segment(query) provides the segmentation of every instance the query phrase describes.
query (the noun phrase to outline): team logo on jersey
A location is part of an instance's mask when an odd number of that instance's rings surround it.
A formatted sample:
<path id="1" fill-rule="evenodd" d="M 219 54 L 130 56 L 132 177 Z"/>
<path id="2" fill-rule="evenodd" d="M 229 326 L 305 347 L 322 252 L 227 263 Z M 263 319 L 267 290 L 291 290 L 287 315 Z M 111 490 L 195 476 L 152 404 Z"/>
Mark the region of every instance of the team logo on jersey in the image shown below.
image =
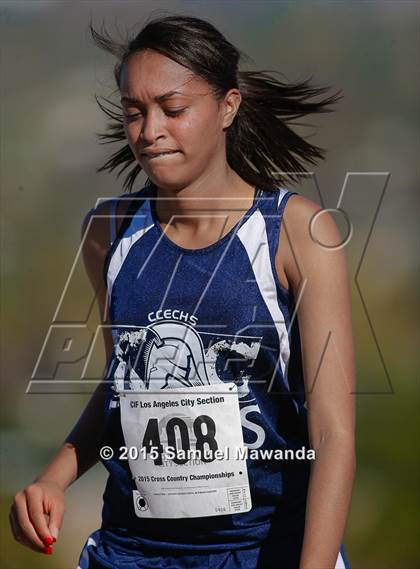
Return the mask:
<path id="1" fill-rule="evenodd" d="M 245 443 L 251 448 L 259 448 L 265 440 L 265 433 L 263 427 L 251 419 L 259 417 L 260 410 L 248 382 L 250 376 L 246 369 L 255 361 L 261 346 L 262 337 L 230 335 L 202 332 L 187 323 L 176 320 L 159 320 L 145 327 L 125 326 L 113 327 L 114 345 L 114 357 L 111 362 L 108 375 L 113 381 L 115 390 L 150 390 L 157 391 L 165 389 L 200 386 L 233 381 L 237 384 L 242 423 L 246 430 L 244 434 Z M 251 431 L 247 438 L 246 431 Z"/>

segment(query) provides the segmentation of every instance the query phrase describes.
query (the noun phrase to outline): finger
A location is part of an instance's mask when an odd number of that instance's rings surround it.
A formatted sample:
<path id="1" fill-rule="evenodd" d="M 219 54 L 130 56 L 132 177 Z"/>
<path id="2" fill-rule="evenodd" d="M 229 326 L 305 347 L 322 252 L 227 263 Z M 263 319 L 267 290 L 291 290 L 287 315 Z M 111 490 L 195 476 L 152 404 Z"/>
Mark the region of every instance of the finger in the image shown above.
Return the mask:
<path id="1" fill-rule="evenodd" d="M 23 535 L 19 529 L 13 505 L 9 515 L 9 520 L 13 535 L 15 540 L 25 546 L 36 552 L 40 552 L 39 548 L 35 546 L 26 538 Z"/>
<path id="2" fill-rule="evenodd" d="M 19 532 L 18 532 L 16 527 L 16 523 L 13 517 L 12 510 L 12 508 L 9 513 L 9 521 L 12 533 L 15 540 L 19 542 L 20 541 L 20 537 Z"/>
<path id="3" fill-rule="evenodd" d="M 20 497 L 16 499 L 15 506 L 17 524 L 19 528 L 19 533 L 25 538 L 34 546 L 39 550 L 43 550 L 44 546 L 42 541 L 37 534 L 29 518 L 27 507 L 27 500 L 26 493 L 23 493 Z"/>
<path id="4" fill-rule="evenodd" d="M 36 488 L 29 488 L 26 490 L 27 496 L 27 501 L 28 515 L 31 523 L 39 537 L 45 545 L 45 541 L 51 537 L 50 533 L 44 513 L 43 494 L 42 489 L 34 487 Z"/>
<path id="5" fill-rule="evenodd" d="M 49 514 L 49 525 L 48 523 L 50 534 L 56 539 L 58 539 L 58 535 L 62 525 L 65 508 L 64 502 L 54 502 L 51 507 Z"/>

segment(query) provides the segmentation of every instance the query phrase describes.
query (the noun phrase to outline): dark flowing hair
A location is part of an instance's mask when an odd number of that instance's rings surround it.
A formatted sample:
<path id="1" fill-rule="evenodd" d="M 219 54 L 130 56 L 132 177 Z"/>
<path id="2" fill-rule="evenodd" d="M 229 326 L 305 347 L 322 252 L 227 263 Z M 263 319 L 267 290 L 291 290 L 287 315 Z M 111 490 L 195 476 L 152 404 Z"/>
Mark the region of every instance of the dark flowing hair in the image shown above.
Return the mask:
<path id="1" fill-rule="evenodd" d="M 122 67 L 131 55 L 146 49 L 155 50 L 189 69 L 208 82 L 217 100 L 221 99 L 230 88 L 239 88 L 242 98 L 240 107 L 226 134 L 226 151 L 228 165 L 249 184 L 275 190 L 282 186 L 299 182 L 299 173 L 308 173 L 304 166 L 304 161 L 314 164 L 325 157 L 325 150 L 308 142 L 289 127 L 295 123 L 291 121 L 309 114 L 331 112 L 327 106 L 342 98 L 339 92 L 316 102 L 309 100 L 328 91 L 329 86 L 311 86 L 308 80 L 292 83 L 286 83 L 276 79 L 272 74 L 278 72 L 237 70 L 240 57 L 249 58 L 235 47 L 210 23 L 196 17 L 172 15 L 150 19 L 138 34 L 121 42 L 114 41 L 103 26 L 102 33 L 96 31 L 90 22 L 89 28 L 95 44 L 115 56 L 118 60 L 114 68 L 114 77 L 119 91 Z M 109 157 L 109 159 L 96 172 L 111 171 L 122 165 L 116 177 L 133 164 L 123 183 L 123 191 L 131 192 L 136 178 L 142 169 L 127 143 Z M 97 134 L 101 144 L 126 141 L 123 116 L 121 106 L 103 97 L 113 108 L 106 108 L 95 95 L 96 101 L 103 112 L 111 119 L 107 126 L 107 133 Z"/>

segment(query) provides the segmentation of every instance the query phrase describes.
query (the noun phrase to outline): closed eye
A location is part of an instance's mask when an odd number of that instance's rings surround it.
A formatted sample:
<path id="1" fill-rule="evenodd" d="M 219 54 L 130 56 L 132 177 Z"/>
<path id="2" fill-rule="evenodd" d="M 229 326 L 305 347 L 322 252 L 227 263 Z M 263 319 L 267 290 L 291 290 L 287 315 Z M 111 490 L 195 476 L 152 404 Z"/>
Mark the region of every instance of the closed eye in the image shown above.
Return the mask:
<path id="1" fill-rule="evenodd" d="M 170 111 L 168 110 L 164 113 L 168 116 L 174 117 L 179 115 L 183 113 L 186 109 L 180 109 L 178 110 Z M 124 113 L 124 117 L 127 118 L 131 119 L 140 117 L 144 113 L 140 112 L 137 112 L 139 113 L 130 114 Z"/>
<path id="2" fill-rule="evenodd" d="M 186 110 L 184 109 L 178 109 L 180 110 L 166 111 L 165 114 L 167 114 L 169 116 L 177 116 L 181 114 Z"/>

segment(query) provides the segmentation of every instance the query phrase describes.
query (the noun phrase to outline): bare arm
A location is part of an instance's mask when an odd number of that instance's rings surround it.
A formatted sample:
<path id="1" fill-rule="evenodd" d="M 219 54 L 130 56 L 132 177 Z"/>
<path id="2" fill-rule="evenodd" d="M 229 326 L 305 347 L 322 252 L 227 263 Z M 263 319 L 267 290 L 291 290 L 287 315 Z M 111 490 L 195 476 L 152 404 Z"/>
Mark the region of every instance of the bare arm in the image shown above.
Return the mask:
<path id="1" fill-rule="evenodd" d="M 31 484 L 15 495 L 9 516 L 12 532 L 17 541 L 38 552 L 45 551 L 45 540 L 50 536 L 57 538 L 62 522 L 65 509 L 64 491 L 85 472 L 99 461 L 99 447 L 105 423 L 105 408 L 106 384 L 100 381 L 74 428 L 48 464 Z M 105 202 L 87 214 L 82 225 L 82 251 L 85 267 L 93 288 L 96 292 L 100 313 L 101 323 L 107 324 L 107 292 L 102 276 L 104 259 L 109 247 L 109 221 L 107 217 L 99 218 L 94 215 L 108 215 L 109 204 Z M 113 346 L 110 328 L 102 328 L 107 361 L 111 358 Z M 47 523 L 45 513 L 49 518 Z"/>
<path id="2" fill-rule="evenodd" d="M 100 382 L 93 393 L 78 421 L 54 457 L 35 481 L 51 481 L 56 483 L 64 490 L 98 462 L 100 443 L 105 423 L 105 409 L 106 387 L 105 382 Z M 108 324 L 106 289 L 102 276 L 104 259 L 109 247 L 109 219 L 96 217 L 95 215 L 107 215 L 108 209 L 105 202 L 95 210 L 90 210 L 83 221 L 82 228 L 82 251 L 85 267 L 97 299 L 102 324 Z M 112 339 L 110 328 L 102 327 L 107 363 L 112 355 Z"/>
<path id="3" fill-rule="evenodd" d="M 355 376 L 349 281 L 345 254 L 343 248 L 331 249 L 324 248 L 312 238 L 309 230 L 311 219 L 321 207 L 301 196 L 293 196 L 286 206 L 281 238 L 283 250 L 277 264 L 279 278 L 292 289 L 298 305 L 297 311 L 302 347 L 302 356 L 308 412 L 308 423 L 311 448 L 315 448 L 316 458 L 312 464 L 306 509 L 305 530 L 299 569 L 334 569 L 347 522 L 355 472 L 355 429 L 354 388 Z M 341 241 L 340 233 L 331 215 L 325 211 L 312 227 L 312 236 L 327 246 L 333 246 Z"/>

